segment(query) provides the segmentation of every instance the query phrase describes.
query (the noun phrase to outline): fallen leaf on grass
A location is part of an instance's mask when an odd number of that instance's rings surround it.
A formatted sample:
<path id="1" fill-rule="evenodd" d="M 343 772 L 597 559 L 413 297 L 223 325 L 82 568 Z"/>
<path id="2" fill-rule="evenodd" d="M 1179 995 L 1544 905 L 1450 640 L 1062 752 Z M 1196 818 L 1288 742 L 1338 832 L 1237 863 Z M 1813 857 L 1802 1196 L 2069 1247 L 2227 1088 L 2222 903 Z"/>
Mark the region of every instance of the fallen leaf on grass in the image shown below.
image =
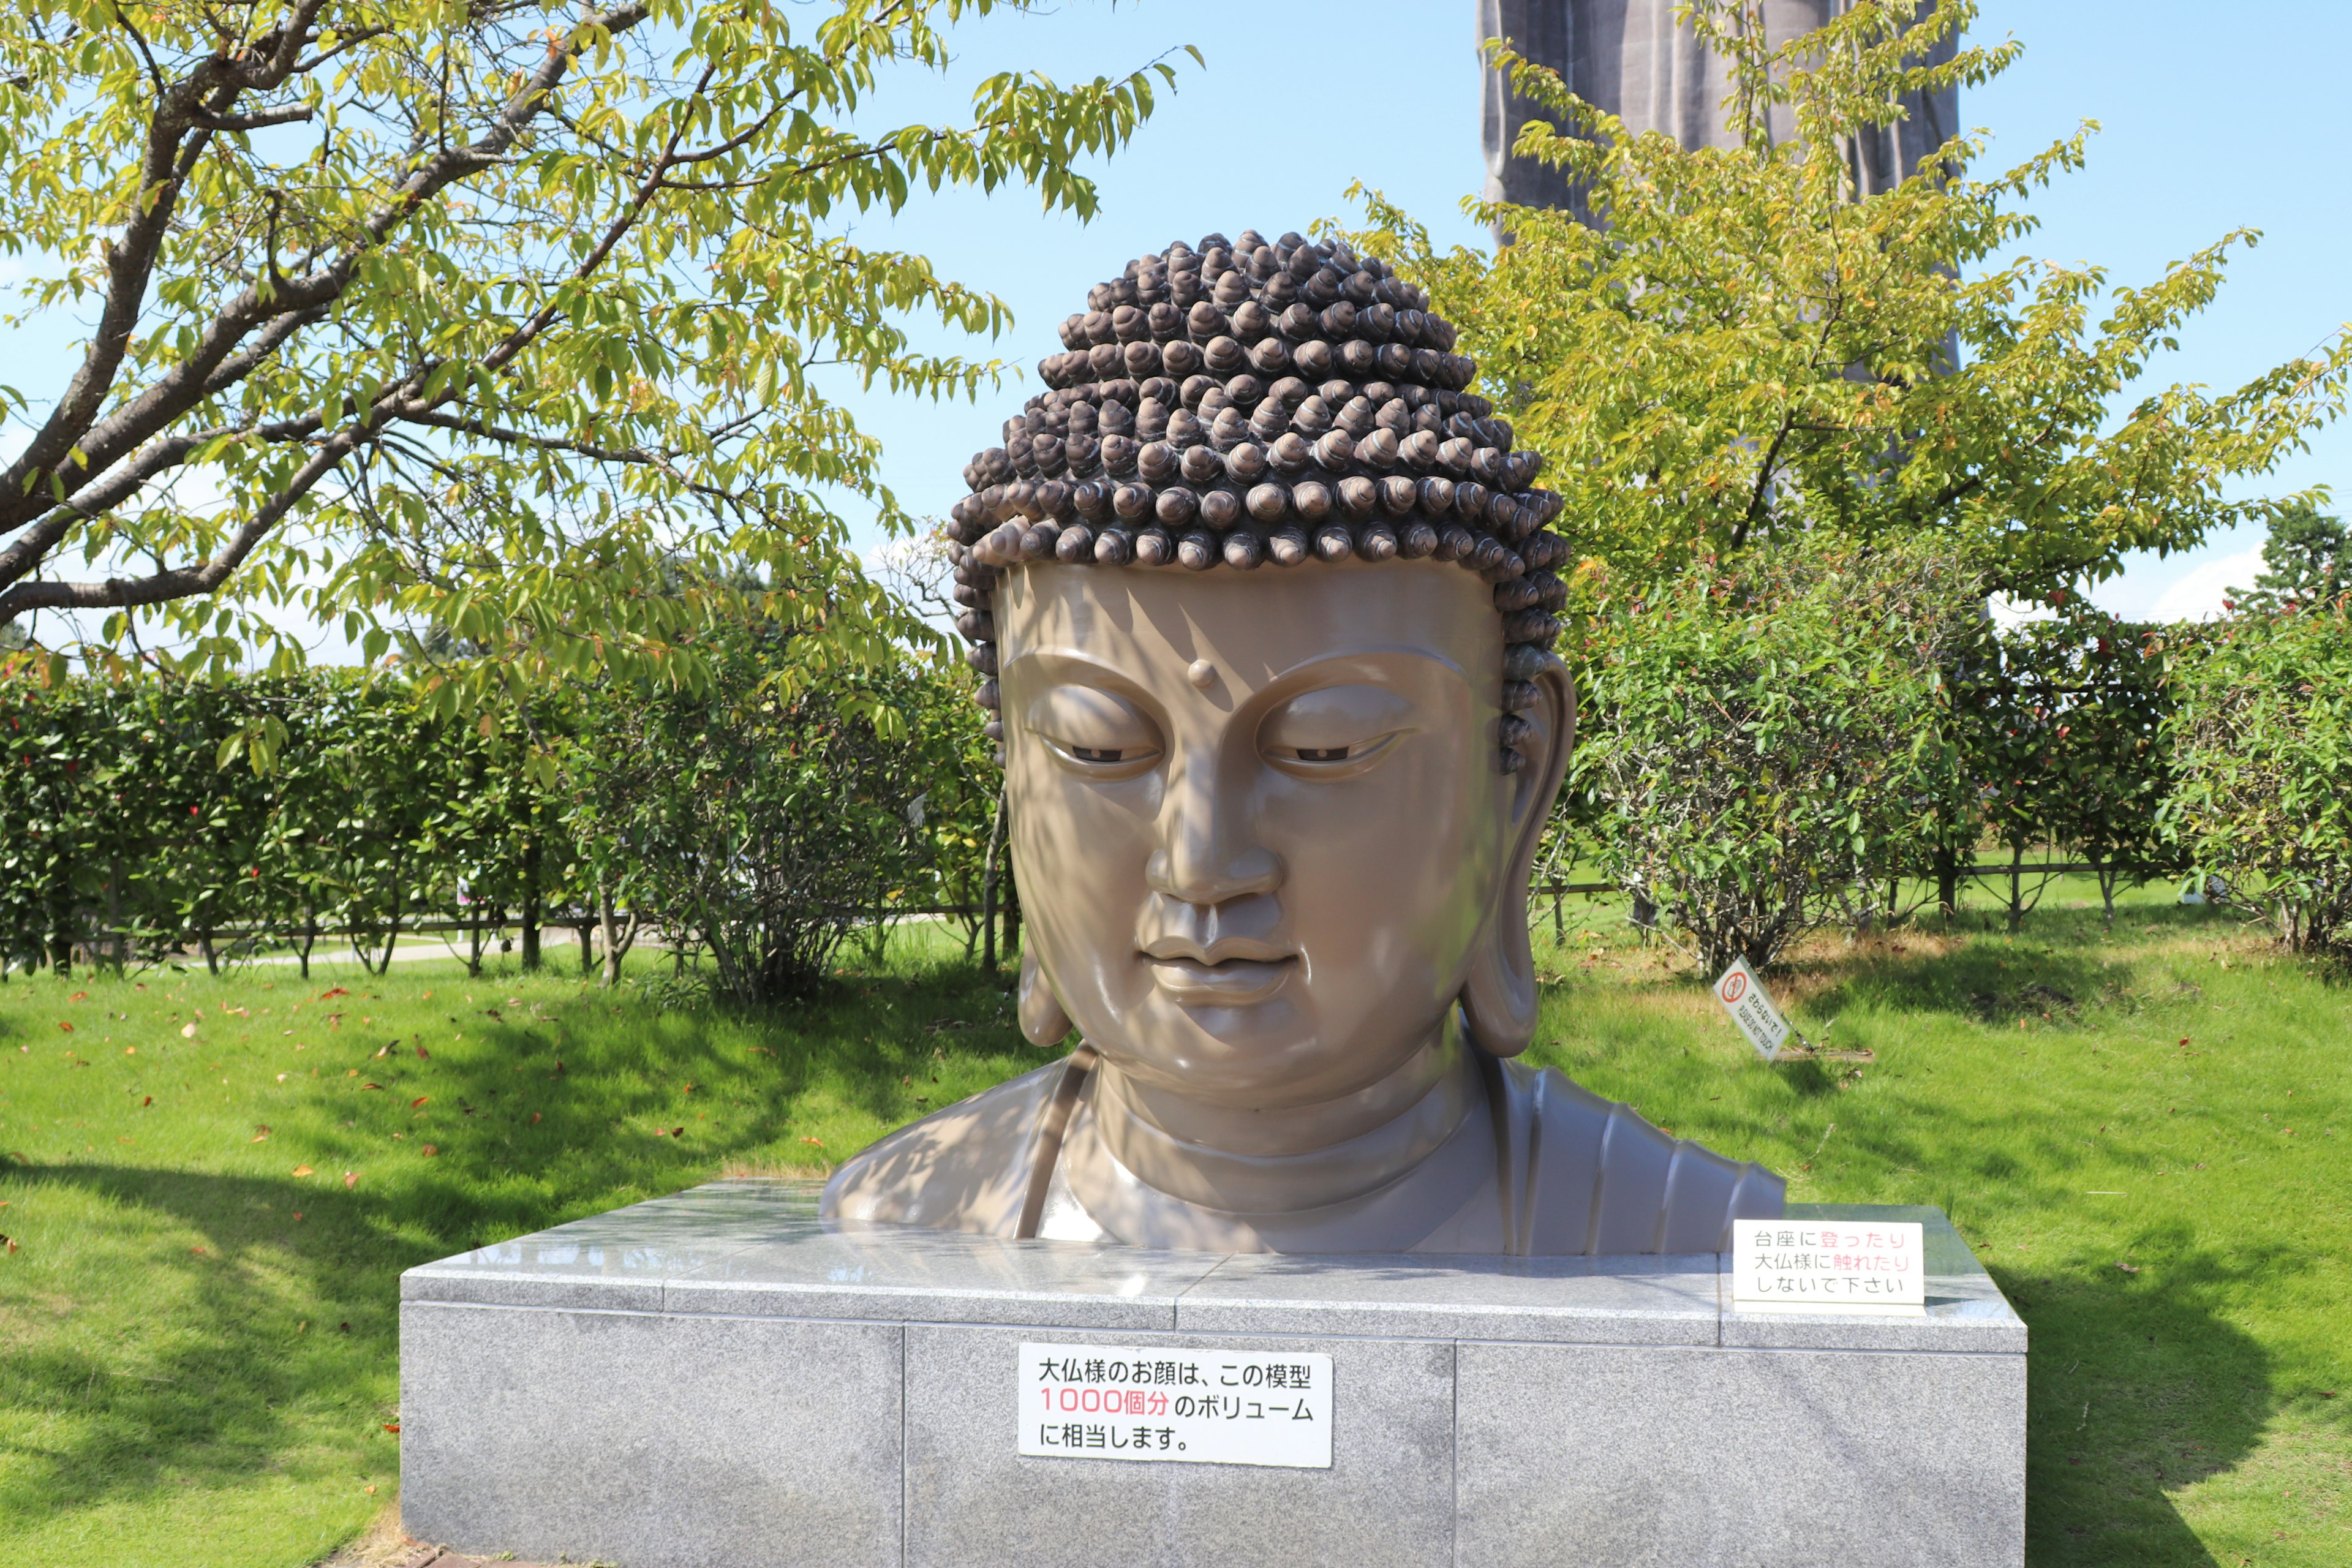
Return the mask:
<path id="1" fill-rule="evenodd" d="M 350 994 L 347 989 L 340 986 L 336 986 L 320 994 L 318 999 L 322 1001 L 332 998 Z"/>
<path id="2" fill-rule="evenodd" d="M 541 1119 L 540 1112 L 534 1111 L 530 1113 L 530 1121 L 532 1124 L 537 1124 Z"/>
<path id="3" fill-rule="evenodd" d="M 362 1086 L 362 1090 L 382 1090 L 383 1086 L 373 1082 L 364 1082 Z"/>
<path id="4" fill-rule="evenodd" d="M 249 1142 L 256 1142 L 266 1141 L 271 1134 L 271 1129 L 266 1125 L 258 1125 L 255 1135 Z"/>
<path id="5" fill-rule="evenodd" d="M 194 1246 L 190 1248 L 192 1254 L 198 1256 L 206 1256 L 206 1249 L 201 1246 Z"/>
<path id="6" fill-rule="evenodd" d="M 400 1423 L 383 1423 L 383 1429 L 388 1433 L 398 1434 L 401 1430 Z"/>
<path id="7" fill-rule="evenodd" d="M 197 1035 L 198 1029 L 197 1024 L 192 1021 L 182 1027 L 180 1031 L 182 1037 L 193 1039 Z"/>
<path id="8" fill-rule="evenodd" d="M 428 1103 L 430 1099 L 430 1095 L 418 1097 L 411 1102 L 413 1109 L 420 1108 Z"/>
<path id="9" fill-rule="evenodd" d="M 20 1249 L 18 1244 L 14 1238 L 0 1235 L 0 1243 L 5 1243 L 5 1252 L 13 1255 Z"/>
<path id="10" fill-rule="evenodd" d="M 142 1098 L 142 1109 L 151 1106 L 153 1102 L 152 1095 Z"/>
<path id="11" fill-rule="evenodd" d="M 756 1053 L 775 1056 L 776 1052 L 771 1048 L 760 1046 L 752 1046 L 748 1048 Z"/>
<path id="12" fill-rule="evenodd" d="M 814 1137 L 803 1137 L 800 1141 L 804 1143 L 820 1148 L 824 1147 L 822 1141 Z"/>
<path id="13" fill-rule="evenodd" d="M 295 1222 L 302 1222 L 305 1216 L 302 1211 L 295 1211 L 292 1217 Z"/>
<path id="14" fill-rule="evenodd" d="M 420 1146 L 422 1154 L 426 1157 L 433 1157 L 437 1155 L 437 1146 L 428 1143 Z"/>
<path id="15" fill-rule="evenodd" d="M 2119 1271 L 2135 1274 L 2140 1271 L 2139 1266 L 2124 1262 L 2118 1262 L 2115 1266 Z"/>
<path id="16" fill-rule="evenodd" d="M 314 1168 L 306 1163 L 296 1166 L 290 1174 L 296 1177 L 306 1177 L 315 1173 Z"/>
<path id="17" fill-rule="evenodd" d="M 343 1173 L 342 1181 L 347 1189 L 354 1187 L 359 1178 L 359 1173 L 348 1171 Z"/>
<path id="18" fill-rule="evenodd" d="M 420 1043 L 415 1046 L 415 1054 L 419 1059 L 430 1059 L 430 1052 Z"/>
<path id="19" fill-rule="evenodd" d="M 68 998 L 68 1002 L 79 1002 L 87 998 L 88 994 L 87 991 L 78 991 Z"/>
<path id="20" fill-rule="evenodd" d="M 69 1022 L 61 1020 L 58 1022 L 58 1026 L 61 1031 L 69 1033 L 74 1031 L 74 1026 Z"/>

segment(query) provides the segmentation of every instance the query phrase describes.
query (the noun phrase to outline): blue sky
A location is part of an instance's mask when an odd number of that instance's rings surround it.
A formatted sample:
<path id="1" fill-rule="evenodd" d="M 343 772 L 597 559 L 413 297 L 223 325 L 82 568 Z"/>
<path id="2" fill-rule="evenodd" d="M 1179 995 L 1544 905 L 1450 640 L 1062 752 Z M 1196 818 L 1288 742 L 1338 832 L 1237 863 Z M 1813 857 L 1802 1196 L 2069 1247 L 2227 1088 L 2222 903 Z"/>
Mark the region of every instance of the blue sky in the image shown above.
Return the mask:
<path id="1" fill-rule="evenodd" d="M 974 81 L 1000 68 L 1036 68 L 1065 81 L 1175 58 L 1180 81 L 1130 149 L 1098 166 L 1102 208 L 1091 225 L 1041 215 L 1026 192 L 922 197 L 896 219 L 866 222 L 863 240 L 926 251 L 944 274 L 1004 297 L 1019 319 L 1004 340 L 966 349 L 1029 364 L 1057 347 L 1054 329 L 1093 283 L 1171 238 L 1255 226 L 1270 235 L 1351 213 L 1343 193 L 1354 180 L 1379 186 L 1450 240 L 1485 244 L 1458 206 L 1482 182 L 1472 0 L 1070 0 L 1040 15 L 996 17 L 969 29 L 950 78 L 900 78 L 869 109 L 877 123 L 952 117 Z M 2333 151 L 2342 62 L 2352 56 L 2352 6 L 2242 0 L 2227 7 L 2177 0 L 1989 0 L 1974 36 L 2019 38 L 2025 58 L 1994 86 L 1963 98 L 1962 122 L 1994 133 L 1994 158 L 2016 161 L 2088 118 L 2103 122 L 2086 169 L 2033 202 L 2045 225 L 2023 248 L 2053 260 L 2104 264 L 2116 281 L 2139 281 L 2235 226 L 2263 229 L 2263 244 L 2237 260 L 2222 294 L 2160 374 L 2223 386 L 2314 346 L 2352 315 L 2352 269 L 2347 269 L 2352 171 Z M 1025 395 L 1009 387 L 970 404 L 854 395 L 861 421 L 886 442 L 887 481 L 910 509 L 941 512 L 961 489 L 958 470 Z M 2210 613 L 2224 584 L 2251 579 L 2261 538 L 2249 529 L 2168 560 L 2142 559 L 2095 595 L 2111 609 L 2132 616 Z M 66 333 L 0 334 L 15 384 L 41 399 L 64 384 Z M 2267 483 L 2271 489 L 2352 483 L 2352 430 L 2338 426 Z M 861 548 L 882 542 L 871 521 L 856 520 Z M 1206 68 L 1171 52 L 1188 43 L 1203 50 Z"/>

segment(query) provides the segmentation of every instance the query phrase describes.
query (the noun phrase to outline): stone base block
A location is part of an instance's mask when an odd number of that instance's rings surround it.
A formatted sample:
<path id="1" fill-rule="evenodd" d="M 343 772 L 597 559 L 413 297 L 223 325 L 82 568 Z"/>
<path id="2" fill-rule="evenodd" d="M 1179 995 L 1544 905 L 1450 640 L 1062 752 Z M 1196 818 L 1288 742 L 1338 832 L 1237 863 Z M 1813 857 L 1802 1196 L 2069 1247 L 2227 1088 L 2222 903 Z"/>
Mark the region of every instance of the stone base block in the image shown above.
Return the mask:
<path id="1" fill-rule="evenodd" d="M 2025 1329 L 1937 1211 L 1813 1207 L 1796 1216 L 1927 1220 L 1931 1310 L 1920 1320 L 1756 1316 L 1728 1311 L 1725 1258 L 1283 1259 L 823 1227 L 806 1184 L 732 1181 L 412 1269 L 403 1281 L 404 1521 L 412 1534 L 467 1552 L 615 1563 L 625 1568 L 1507 1568 L 1836 1563 L 1854 1568 L 2014 1568 L 2022 1562 Z M 1329 1469 L 1020 1456 L 1018 1347 L 1035 1342 L 1322 1352 L 1334 1363 Z"/>

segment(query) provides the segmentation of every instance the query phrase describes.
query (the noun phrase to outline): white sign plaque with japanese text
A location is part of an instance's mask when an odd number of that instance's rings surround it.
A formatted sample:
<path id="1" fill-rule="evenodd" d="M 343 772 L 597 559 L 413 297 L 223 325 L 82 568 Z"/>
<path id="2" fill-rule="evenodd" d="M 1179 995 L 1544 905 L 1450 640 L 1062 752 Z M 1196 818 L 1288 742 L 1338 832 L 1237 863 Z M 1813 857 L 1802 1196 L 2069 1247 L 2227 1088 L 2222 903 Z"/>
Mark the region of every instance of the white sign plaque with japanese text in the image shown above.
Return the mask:
<path id="1" fill-rule="evenodd" d="M 1328 1354 L 1024 1343 L 1020 1345 L 1019 1454 L 1024 1456 L 1329 1468 L 1334 1373 Z"/>
<path id="2" fill-rule="evenodd" d="M 1736 959 L 1718 980 L 1715 988 L 1717 996 L 1736 1025 L 1768 1063 L 1775 1059 L 1790 1030 L 1759 980 L 1743 959 Z"/>
<path id="3" fill-rule="evenodd" d="M 1918 1222 L 1811 1222 L 1743 1220 L 1734 1221 L 1733 1307 L 1736 1311 L 1825 1312 L 1915 1317 L 1925 1313 L 1924 1226 Z"/>

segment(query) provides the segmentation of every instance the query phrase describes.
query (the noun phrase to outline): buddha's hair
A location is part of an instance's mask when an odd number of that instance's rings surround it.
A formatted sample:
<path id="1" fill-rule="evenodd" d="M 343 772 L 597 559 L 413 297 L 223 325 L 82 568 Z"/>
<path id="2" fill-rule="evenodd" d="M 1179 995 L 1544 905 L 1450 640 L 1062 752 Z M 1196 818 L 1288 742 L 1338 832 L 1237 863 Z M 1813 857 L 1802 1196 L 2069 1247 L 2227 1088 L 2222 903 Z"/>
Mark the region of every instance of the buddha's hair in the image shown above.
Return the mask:
<path id="1" fill-rule="evenodd" d="M 1027 563 L 1242 571 L 1350 560 L 1450 560 L 1489 581 L 1504 626 L 1502 767 L 1516 770 L 1538 695 L 1533 678 L 1549 663 L 1566 590 L 1553 572 L 1570 547 L 1549 528 L 1562 498 L 1533 486 L 1541 458 L 1512 449 L 1512 431 L 1469 386 L 1476 364 L 1454 352 L 1454 327 L 1427 310 L 1427 296 L 1378 258 L 1289 233 L 1270 244 L 1252 229 L 1230 242 L 1220 233 L 1137 258 L 1060 325 L 1064 349 L 1038 364 L 1047 388 L 1004 425 L 1004 445 L 977 453 L 963 471 L 969 490 L 949 514 L 960 616 L 992 738 L 1002 741 L 992 591 L 1002 571 Z"/>

